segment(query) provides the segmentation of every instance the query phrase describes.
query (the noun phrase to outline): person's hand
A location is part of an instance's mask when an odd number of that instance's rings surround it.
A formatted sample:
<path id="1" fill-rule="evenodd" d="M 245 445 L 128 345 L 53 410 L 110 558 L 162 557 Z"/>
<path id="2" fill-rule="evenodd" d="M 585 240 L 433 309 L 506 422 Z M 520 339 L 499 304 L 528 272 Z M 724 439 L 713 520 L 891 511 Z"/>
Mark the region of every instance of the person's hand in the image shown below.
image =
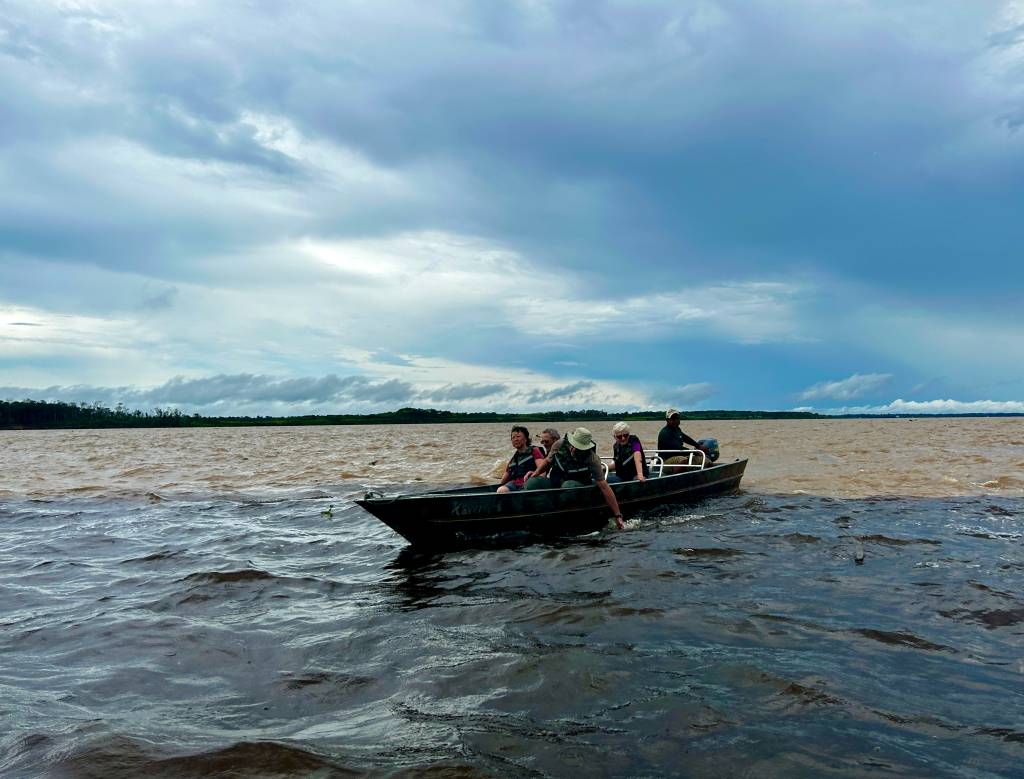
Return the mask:
<path id="1" fill-rule="evenodd" d="M 530 471 L 525 474 L 524 479 L 524 483 L 534 476 L 535 475 L 535 471 Z"/>
<path id="2" fill-rule="evenodd" d="M 622 530 L 626 527 L 625 526 L 622 515 L 620 514 L 615 516 L 615 518 L 617 529 Z"/>
<path id="3" fill-rule="evenodd" d="M 647 480 L 645 476 L 642 474 L 638 474 L 636 478 L 637 480 L 638 481 L 643 482 Z"/>

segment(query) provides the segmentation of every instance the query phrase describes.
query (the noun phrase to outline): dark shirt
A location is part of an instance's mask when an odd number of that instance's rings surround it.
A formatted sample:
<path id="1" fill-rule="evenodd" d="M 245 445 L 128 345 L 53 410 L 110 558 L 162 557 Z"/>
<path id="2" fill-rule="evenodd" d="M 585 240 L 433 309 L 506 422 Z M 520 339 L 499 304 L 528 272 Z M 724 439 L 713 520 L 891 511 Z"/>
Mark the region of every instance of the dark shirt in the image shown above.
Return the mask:
<path id="1" fill-rule="evenodd" d="M 671 427 L 667 425 L 659 432 L 658 439 L 658 450 L 679 450 L 684 449 L 687 442 L 696 447 L 696 442 L 684 433 L 680 427 Z"/>

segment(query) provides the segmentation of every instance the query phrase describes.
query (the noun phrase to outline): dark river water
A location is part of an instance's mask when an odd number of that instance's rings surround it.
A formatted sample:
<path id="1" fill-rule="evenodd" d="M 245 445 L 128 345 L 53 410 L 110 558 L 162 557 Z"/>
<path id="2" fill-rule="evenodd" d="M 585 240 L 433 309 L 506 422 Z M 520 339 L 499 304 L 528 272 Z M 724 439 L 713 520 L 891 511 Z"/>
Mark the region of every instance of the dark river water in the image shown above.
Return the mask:
<path id="1" fill-rule="evenodd" d="M 0 496 L 0 771 L 3 777 L 444 777 L 1023 776 L 1024 760 L 1024 498 L 1018 496 L 834 497 L 749 491 L 649 513 L 630 528 L 565 543 L 423 555 L 350 502 L 368 485 L 347 479 L 332 486 L 284 489 L 255 498 L 233 493 L 175 497 L 98 495 Z"/>

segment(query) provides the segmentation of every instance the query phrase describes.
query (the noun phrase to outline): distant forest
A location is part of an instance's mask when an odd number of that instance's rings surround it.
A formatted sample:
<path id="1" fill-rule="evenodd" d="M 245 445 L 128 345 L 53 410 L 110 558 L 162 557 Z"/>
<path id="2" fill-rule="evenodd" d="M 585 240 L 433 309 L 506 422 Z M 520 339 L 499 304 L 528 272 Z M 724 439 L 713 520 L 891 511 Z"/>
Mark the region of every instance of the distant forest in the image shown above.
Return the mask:
<path id="1" fill-rule="evenodd" d="M 364 425 L 375 424 L 419 424 L 485 422 L 567 422 L 607 420 L 664 420 L 664 411 L 613 413 L 592 409 L 514 414 L 490 412 L 455 412 L 431 409 L 404 408 L 391 412 L 368 414 L 313 415 L 280 417 L 258 416 L 234 416 L 218 417 L 182 414 L 179 410 L 157 408 L 150 412 L 126 409 L 121 403 L 112 409 L 97 403 L 92 404 L 24 400 L 20 401 L 0 401 L 0 429 L 142 428 L 240 426 Z M 681 418 L 693 420 L 724 419 L 798 419 L 825 418 L 817 414 L 800 412 L 721 411 L 680 412 Z"/>

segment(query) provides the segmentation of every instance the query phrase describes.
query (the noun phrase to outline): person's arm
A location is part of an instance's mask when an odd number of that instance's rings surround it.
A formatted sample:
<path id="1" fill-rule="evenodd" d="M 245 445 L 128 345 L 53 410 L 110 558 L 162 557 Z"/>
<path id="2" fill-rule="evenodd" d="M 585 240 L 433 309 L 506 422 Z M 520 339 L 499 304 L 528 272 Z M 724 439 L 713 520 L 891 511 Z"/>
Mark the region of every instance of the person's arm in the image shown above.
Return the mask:
<path id="1" fill-rule="evenodd" d="M 604 498 L 607 504 L 612 511 L 618 529 L 624 529 L 624 521 L 614 492 L 606 480 L 603 479 L 597 482 L 597 486 L 602 492 Z"/>
<path id="2" fill-rule="evenodd" d="M 697 441 L 686 434 L 682 433 L 683 441 L 688 444 L 694 448 L 699 450 L 705 453 L 705 455 L 710 454 L 710 451 L 706 445 L 702 445 Z"/>
<path id="3" fill-rule="evenodd" d="M 612 511 L 618 529 L 624 529 L 624 524 L 623 517 L 614 492 L 604 476 L 601 461 L 595 450 L 591 450 L 590 454 L 589 463 L 592 476 L 597 486 L 600 490 L 607 504 Z"/>
<path id="4" fill-rule="evenodd" d="M 562 442 L 562 438 L 553 442 L 551 449 L 546 458 L 540 463 L 532 474 L 528 474 L 527 478 L 540 476 L 548 470 L 551 466 L 556 453 L 559 449 Z"/>
<path id="5" fill-rule="evenodd" d="M 535 470 L 526 474 L 525 480 L 543 475 L 543 473 L 547 471 L 550 466 L 550 457 L 540 461 Z"/>
<path id="6" fill-rule="evenodd" d="M 541 451 L 536 446 L 533 450 L 535 467 L 534 469 L 526 473 L 524 477 L 524 483 L 534 477 L 541 475 L 547 467 L 547 460 L 544 456 L 539 457 L 535 456 Z"/>
<path id="7" fill-rule="evenodd" d="M 636 450 L 633 454 L 633 457 L 636 468 L 636 479 L 639 481 L 645 481 L 643 457 L 640 451 Z"/>

